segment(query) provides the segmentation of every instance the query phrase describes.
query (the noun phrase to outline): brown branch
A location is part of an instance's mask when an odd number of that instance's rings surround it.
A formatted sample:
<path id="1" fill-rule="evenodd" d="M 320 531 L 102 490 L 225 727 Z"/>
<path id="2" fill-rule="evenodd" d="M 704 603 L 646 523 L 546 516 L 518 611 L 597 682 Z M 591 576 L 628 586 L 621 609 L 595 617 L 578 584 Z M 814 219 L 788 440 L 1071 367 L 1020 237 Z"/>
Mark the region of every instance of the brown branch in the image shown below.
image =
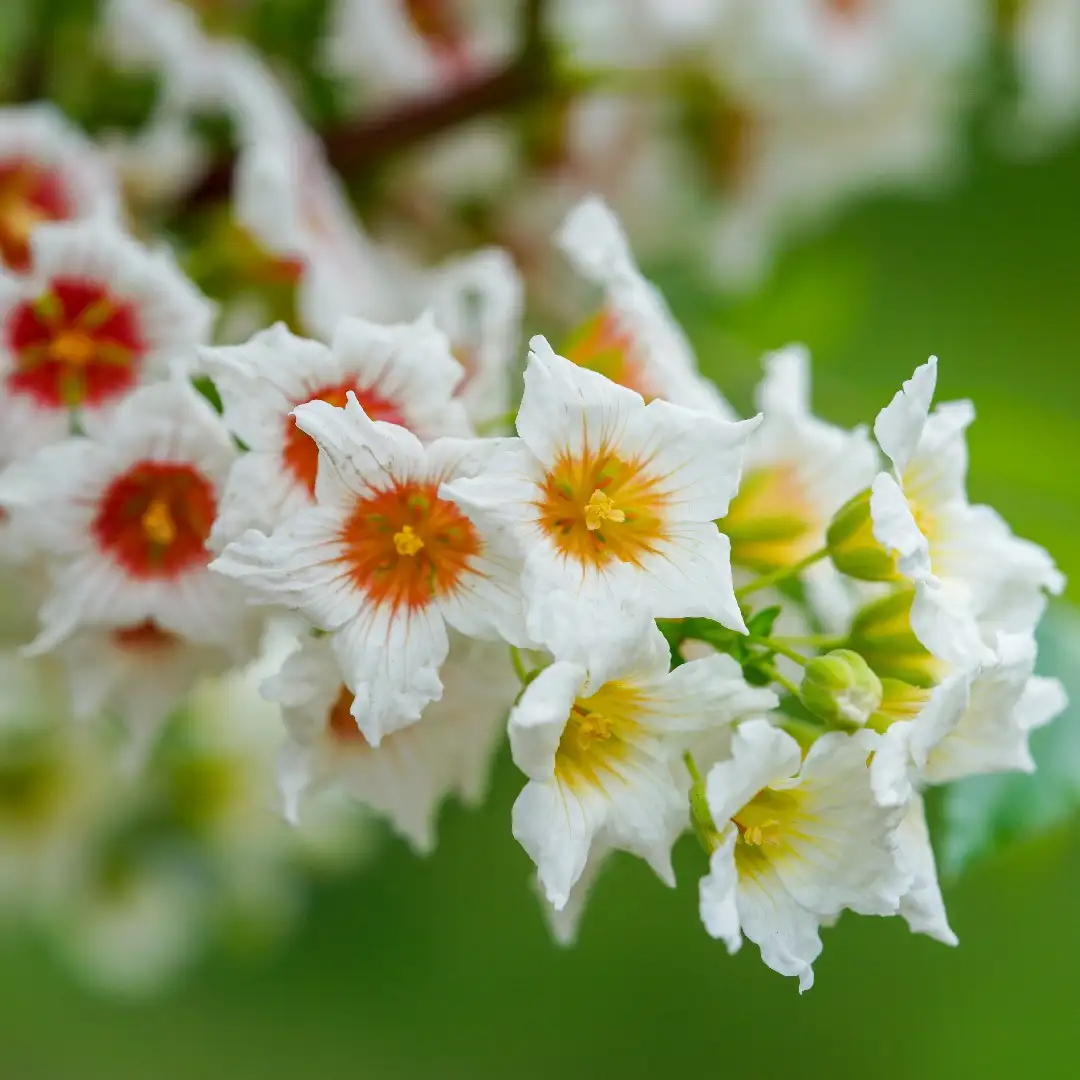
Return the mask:
<path id="1" fill-rule="evenodd" d="M 483 116 L 513 112 L 542 97 L 552 86 L 550 58 L 543 31 L 544 0 L 523 0 L 521 46 L 518 55 L 507 65 L 455 84 L 451 89 L 421 96 L 376 116 L 363 118 L 324 133 L 322 139 L 330 165 L 346 176 L 353 176 L 462 123 Z M 185 201 L 188 208 L 228 198 L 236 156 L 231 154 L 217 162 Z"/>

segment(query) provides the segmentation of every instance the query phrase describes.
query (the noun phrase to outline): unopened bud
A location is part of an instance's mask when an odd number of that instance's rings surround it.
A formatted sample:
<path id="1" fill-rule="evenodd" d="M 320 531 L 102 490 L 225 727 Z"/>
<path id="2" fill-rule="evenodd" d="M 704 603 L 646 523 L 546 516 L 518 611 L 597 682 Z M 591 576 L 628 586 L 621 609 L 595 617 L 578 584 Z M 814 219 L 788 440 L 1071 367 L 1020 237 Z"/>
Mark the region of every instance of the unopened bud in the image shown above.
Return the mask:
<path id="1" fill-rule="evenodd" d="M 832 562 L 841 573 L 859 580 L 883 582 L 891 582 L 900 578 L 895 555 L 887 551 L 874 535 L 870 505 L 871 491 L 867 489 L 847 502 L 834 516 L 827 530 L 827 545 Z"/>
<path id="2" fill-rule="evenodd" d="M 745 475 L 725 517 L 716 523 L 731 541 L 731 557 L 733 564 L 748 567 L 760 573 L 767 573 L 786 566 L 794 565 L 820 545 L 820 536 L 813 508 L 801 496 L 801 487 L 786 468 L 774 467 L 750 471 Z"/>
<path id="3" fill-rule="evenodd" d="M 944 662 L 933 656 L 919 641 L 911 628 L 910 615 L 915 594 L 913 589 L 902 589 L 864 607 L 855 616 L 846 645 L 864 657 L 879 677 L 898 680 L 916 687 L 933 687 L 946 671 Z"/>
<path id="4" fill-rule="evenodd" d="M 880 679 L 860 655 L 850 650 L 839 649 L 808 662 L 800 689 L 801 702 L 814 714 L 830 724 L 846 728 L 862 727 L 882 703 L 882 687 Z"/>

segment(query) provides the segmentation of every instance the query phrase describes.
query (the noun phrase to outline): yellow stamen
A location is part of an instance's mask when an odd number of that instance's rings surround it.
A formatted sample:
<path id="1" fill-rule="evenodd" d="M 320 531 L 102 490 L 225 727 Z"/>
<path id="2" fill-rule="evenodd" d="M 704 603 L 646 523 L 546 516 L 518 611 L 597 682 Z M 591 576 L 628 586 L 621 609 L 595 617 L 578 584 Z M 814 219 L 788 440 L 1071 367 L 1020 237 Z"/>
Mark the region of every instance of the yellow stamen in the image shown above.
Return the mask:
<path id="1" fill-rule="evenodd" d="M 404 556 L 414 556 L 425 546 L 424 542 L 414 531 L 411 526 L 406 525 L 394 535 L 393 539 L 397 554 Z"/>
<path id="2" fill-rule="evenodd" d="M 81 331 L 74 330 L 62 331 L 52 342 L 49 351 L 53 359 L 62 363 L 76 367 L 81 367 L 86 365 L 94 358 L 96 347 L 94 340 L 87 334 Z"/>
<path id="3" fill-rule="evenodd" d="M 742 834 L 742 841 L 750 846 L 778 846 L 780 842 L 779 830 L 780 822 L 776 819 L 768 819 L 757 825 L 752 825 L 745 828 Z"/>
<path id="4" fill-rule="evenodd" d="M 584 513 L 588 531 L 598 531 L 606 520 L 616 523 L 625 522 L 626 518 L 625 512 L 615 507 L 614 500 L 596 488 L 584 509 Z"/>
<path id="5" fill-rule="evenodd" d="M 154 499 L 143 514 L 141 519 L 141 523 L 145 536 L 153 543 L 162 547 L 168 546 L 175 540 L 177 533 L 177 528 L 169 506 L 166 502 L 160 499 Z"/>
<path id="6" fill-rule="evenodd" d="M 586 715 L 577 723 L 575 732 L 577 744 L 581 750 L 588 750 L 594 742 L 609 740 L 613 734 L 613 724 L 610 718 L 599 713 L 591 712 Z"/>

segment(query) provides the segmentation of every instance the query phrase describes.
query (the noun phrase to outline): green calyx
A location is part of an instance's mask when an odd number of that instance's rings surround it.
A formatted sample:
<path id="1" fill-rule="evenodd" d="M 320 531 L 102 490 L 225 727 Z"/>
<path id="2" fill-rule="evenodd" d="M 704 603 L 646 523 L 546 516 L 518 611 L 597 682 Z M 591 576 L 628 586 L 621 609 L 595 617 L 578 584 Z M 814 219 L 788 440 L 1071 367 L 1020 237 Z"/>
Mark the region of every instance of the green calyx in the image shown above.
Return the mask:
<path id="1" fill-rule="evenodd" d="M 827 549 L 834 564 L 841 573 L 859 580 L 881 582 L 892 582 L 900 579 L 896 558 L 884 548 L 874 535 L 870 507 L 871 491 L 867 489 L 847 502 L 835 515 L 827 530 Z"/>

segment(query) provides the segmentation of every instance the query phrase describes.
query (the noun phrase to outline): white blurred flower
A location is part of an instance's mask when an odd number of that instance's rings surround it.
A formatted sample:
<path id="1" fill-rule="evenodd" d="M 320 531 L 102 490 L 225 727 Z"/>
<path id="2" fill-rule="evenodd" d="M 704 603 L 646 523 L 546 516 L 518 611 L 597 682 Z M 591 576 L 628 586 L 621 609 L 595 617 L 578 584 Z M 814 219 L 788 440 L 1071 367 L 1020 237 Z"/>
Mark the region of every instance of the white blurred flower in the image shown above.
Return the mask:
<path id="1" fill-rule="evenodd" d="M 426 706 L 418 722 L 389 735 L 374 749 L 360 731 L 350 710 L 354 696 L 345 685 L 330 643 L 310 637 L 286 662 L 281 672 L 266 683 L 264 693 L 282 705 L 288 739 L 278 758 L 278 780 L 287 817 L 297 823 L 310 796 L 325 788 L 337 788 L 388 819 L 419 853 L 429 853 L 435 845 L 435 827 L 440 804 L 453 793 L 474 804 L 482 798 L 493 753 L 505 729 L 505 719 L 519 687 L 504 646 L 452 636 L 449 656 L 440 673 L 444 688 L 442 699 Z"/>
<path id="2" fill-rule="evenodd" d="M 164 377 L 173 364 L 191 362 L 196 346 L 208 339 L 213 306 L 184 277 L 166 250 L 149 251 L 103 218 L 76 223 L 39 226 L 32 235 L 33 269 L 26 277 L 0 275 L 0 374 L 4 392 L 0 396 L 0 462 L 5 463 L 70 434 L 73 414 L 86 426 L 103 420 L 138 384 Z"/>
<path id="3" fill-rule="evenodd" d="M 224 426 L 208 404 L 186 382 L 175 380 L 139 389 L 127 397 L 106 423 L 88 428 L 89 433 L 47 447 L 14 463 L 0 477 L 0 503 L 14 512 L 55 569 L 51 591 L 40 612 L 41 631 L 32 648 L 39 653 L 55 647 L 81 628 L 128 629 L 153 621 L 156 629 L 243 655 L 248 644 L 251 613 L 244 605 L 241 591 L 209 570 L 208 538 L 228 472 L 237 453 Z"/>
<path id="4" fill-rule="evenodd" d="M 29 105 L 0 108 L 0 264 L 15 272 L 27 272 L 32 258 L 30 239 L 38 226 L 46 222 L 79 220 L 96 217 L 114 221 L 120 211 L 117 184 L 99 150 L 52 105 L 41 102 Z"/>
<path id="5" fill-rule="evenodd" d="M 686 826 L 689 777 L 679 759 L 689 737 L 707 729 L 725 727 L 776 706 L 775 694 L 746 685 L 738 665 L 729 657 L 718 655 L 691 662 L 669 671 L 670 655 L 666 640 L 655 627 L 630 647 L 605 681 L 591 680 L 585 667 L 559 660 L 547 667 L 528 685 L 510 716 L 509 731 L 514 761 L 530 780 L 513 807 L 513 832 L 536 864 L 547 898 L 557 911 L 563 909 L 589 861 L 594 845 L 601 852 L 616 848 L 644 857 L 666 884 L 674 885 L 670 848 Z"/>
<path id="6" fill-rule="evenodd" d="M 319 448 L 292 418 L 294 408 L 314 400 L 342 407 L 351 391 L 370 419 L 403 425 L 425 442 L 442 435 L 468 435 L 464 407 L 452 397 L 465 372 L 452 356 L 446 337 L 425 317 L 413 324 L 381 326 L 353 318 L 339 321 L 330 346 L 294 336 L 282 323 L 260 332 L 244 345 L 201 349 L 202 365 L 213 379 L 223 402 L 225 424 L 248 449 L 232 468 L 210 541 L 216 551 L 251 527 L 268 533 L 293 513 L 314 505 Z"/>
<path id="7" fill-rule="evenodd" d="M 646 405 L 638 394 L 556 355 L 544 339 L 534 338 L 525 379 L 525 392 L 517 420 L 519 439 L 505 441 L 477 477 L 448 484 L 444 490 L 460 504 L 512 529 L 525 551 L 524 589 L 528 634 L 559 657 L 586 666 L 595 680 L 604 681 L 611 665 L 652 617 L 704 616 L 745 633 L 742 616 L 733 594 L 728 541 L 716 528 L 738 486 L 745 443 L 758 420 L 734 423 L 657 399 Z"/>
<path id="8" fill-rule="evenodd" d="M 443 482 L 481 472 L 503 445 L 501 440 L 439 439 L 425 447 L 414 434 L 397 425 L 369 419 L 351 392 L 344 410 L 316 400 L 295 410 L 298 427 L 316 441 L 320 452 L 314 507 L 292 515 L 268 537 L 252 529 L 225 548 L 213 567 L 247 586 L 261 601 L 298 609 L 317 627 L 329 633 L 349 688 L 356 695 L 351 710 L 367 740 L 377 747 L 384 736 L 420 719 L 424 707 L 442 696 L 439 669 L 449 653 L 448 626 L 467 635 L 524 644 L 517 553 L 501 531 L 471 517 L 439 493 Z"/>
<path id="9" fill-rule="evenodd" d="M 708 933 L 737 951 L 744 935 L 760 947 L 763 961 L 778 973 L 799 977 L 801 992 L 813 986 L 813 964 L 822 950 L 818 927 L 848 908 L 864 914 L 893 914 L 910 882 L 898 862 L 896 832 L 902 812 L 880 806 L 874 798 L 867 761 L 880 739 L 874 732 L 824 735 L 813 744 L 804 762 L 795 739 L 761 719 L 741 724 L 734 737 L 730 759 L 714 766 L 706 778 L 706 797 L 718 834 L 700 897 L 701 915 Z"/>
<path id="10" fill-rule="evenodd" d="M 647 401 L 659 397 L 684 407 L 713 412 L 726 419 L 734 419 L 734 413 L 712 382 L 699 375 L 693 351 L 658 290 L 640 274 L 619 221 L 601 199 L 592 196 L 576 205 L 556 234 L 555 241 L 581 275 L 603 290 L 602 307 L 564 351 L 569 359 L 641 394 Z"/>
<path id="11" fill-rule="evenodd" d="M 1040 148 L 1049 140 L 1071 132 L 1080 118 L 1080 2 L 1076 0 L 1026 0 L 1011 6 L 1016 8 L 1013 24 L 1010 28 L 1019 83 L 1019 96 L 1011 133 L 1019 145 Z"/>

